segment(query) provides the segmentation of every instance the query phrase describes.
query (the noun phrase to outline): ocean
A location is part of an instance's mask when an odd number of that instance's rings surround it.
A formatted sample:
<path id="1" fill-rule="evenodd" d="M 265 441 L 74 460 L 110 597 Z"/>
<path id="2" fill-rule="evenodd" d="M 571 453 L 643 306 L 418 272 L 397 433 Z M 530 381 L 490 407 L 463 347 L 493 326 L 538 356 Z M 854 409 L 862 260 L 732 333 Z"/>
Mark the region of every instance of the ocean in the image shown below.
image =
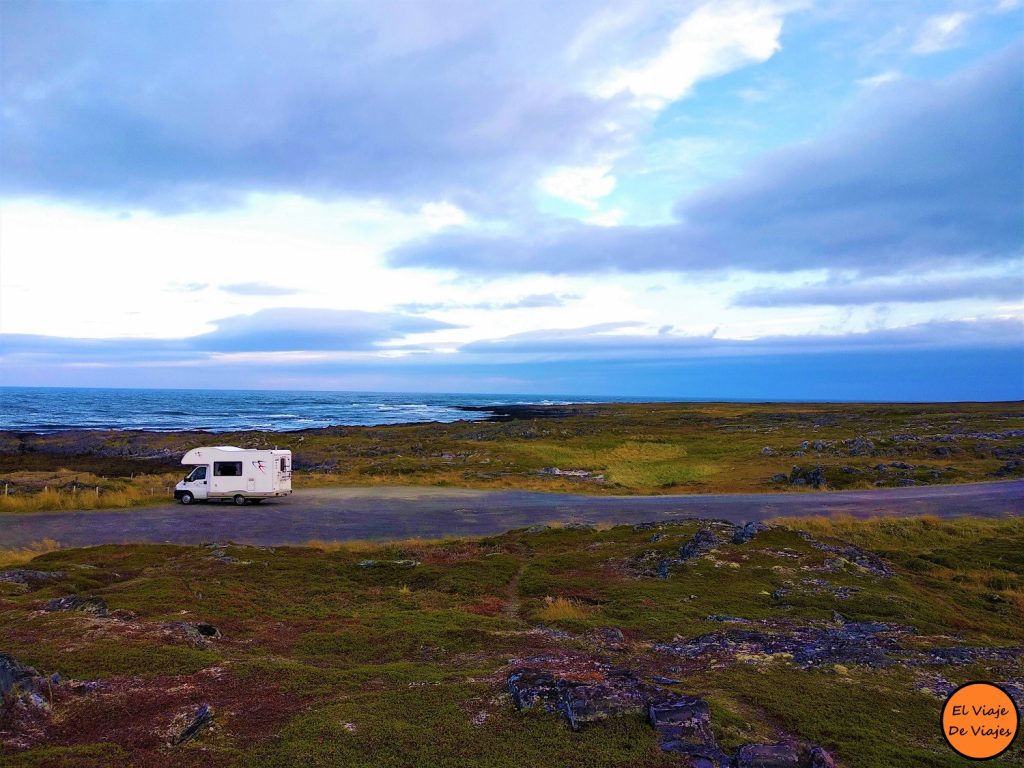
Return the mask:
<path id="1" fill-rule="evenodd" d="M 582 398 L 522 395 L 430 394 L 348 392 L 119 389 L 0 387 L 0 429 L 43 433 L 66 429 L 106 429 L 168 431 L 201 430 L 216 432 L 243 430 L 285 431 L 340 425 L 377 425 L 416 422 L 446 422 L 486 418 L 488 413 L 459 410 L 456 406 L 477 406 L 523 404 L 562 404 L 586 402 L 640 401 L 632 398 Z"/>

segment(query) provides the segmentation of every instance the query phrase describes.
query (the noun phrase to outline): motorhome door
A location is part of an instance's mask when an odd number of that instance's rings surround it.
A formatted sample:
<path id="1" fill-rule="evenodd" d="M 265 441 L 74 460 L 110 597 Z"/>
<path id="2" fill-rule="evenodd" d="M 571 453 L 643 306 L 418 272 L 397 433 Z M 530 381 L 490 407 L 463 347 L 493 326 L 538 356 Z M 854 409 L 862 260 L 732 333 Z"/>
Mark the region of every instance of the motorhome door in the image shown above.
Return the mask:
<path id="1" fill-rule="evenodd" d="M 195 499 L 207 499 L 209 486 L 208 471 L 208 466 L 196 466 L 192 470 L 185 478 L 184 490 L 188 490 L 192 494 Z"/>

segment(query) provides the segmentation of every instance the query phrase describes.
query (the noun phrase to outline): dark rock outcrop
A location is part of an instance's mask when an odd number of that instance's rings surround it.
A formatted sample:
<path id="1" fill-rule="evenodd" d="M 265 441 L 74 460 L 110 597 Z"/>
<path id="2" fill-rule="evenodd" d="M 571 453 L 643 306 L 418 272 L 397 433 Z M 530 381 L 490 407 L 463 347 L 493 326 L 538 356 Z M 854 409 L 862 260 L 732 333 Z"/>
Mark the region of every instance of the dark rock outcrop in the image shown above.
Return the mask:
<path id="1" fill-rule="evenodd" d="M 42 571 L 26 569 L 12 569 L 0 572 L 0 583 L 16 584 L 30 588 L 34 588 L 66 578 L 66 571 Z"/>
<path id="2" fill-rule="evenodd" d="M 899 640 L 912 634 L 909 629 L 901 626 L 874 622 L 844 622 L 837 626 L 825 626 L 771 627 L 757 624 L 758 629 L 732 628 L 705 634 L 685 641 L 654 645 L 654 650 L 689 659 L 703 659 L 734 660 L 739 657 L 750 658 L 786 654 L 792 657 L 794 663 L 804 667 L 814 667 L 833 664 L 857 664 L 876 668 L 888 666 L 894 662 L 893 654 L 901 649 Z"/>
<path id="3" fill-rule="evenodd" d="M 740 747 L 737 751 L 733 763 L 736 768 L 800 768 L 801 763 L 799 747 L 795 744 L 787 742 L 773 744 L 747 744 Z"/>
<path id="4" fill-rule="evenodd" d="M 719 545 L 719 538 L 713 531 L 708 528 L 700 528 L 694 536 L 679 549 L 679 557 L 680 561 L 686 561 L 706 554 Z"/>
<path id="5" fill-rule="evenodd" d="M 1016 477 L 1024 475 L 1024 460 L 1015 459 L 1008 462 L 1003 465 L 992 474 L 997 477 Z"/>
<path id="6" fill-rule="evenodd" d="M 851 456 L 869 456 L 874 454 L 875 450 L 875 444 L 869 439 L 863 436 L 859 436 L 843 441 L 843 446 L 847 454 Z"/>
<path id="7" fill-rule="evenodd" d="M 815 578 L 806 578 L 797 583 L 787 582 L 772 591 L 771 596 L 774 600 L 781 600 L 789 594 L 830 594 L 838 600 L 844 600 L 848 599 L 861 590 L 857 587 L 847 586 L 837 586 L 823 579 Z"/>
<path id="8" fill-rule="evenodd" d="M 612 716 L 643 714 L 657 733 L 661 750 L 682 756 L 689 768 L 834 768 L 834 761 L 824 749 L 816 745 L 801 746 L 796 740 L 767 745 L 749 744 L 742 747 L 732 756 L 722 751 L 716 742 L 712 728 L 710 709 L 706 701 L 700 697 L 679 694 L 649 683 L 627 670 L 613 668 L 591 661 L 578 671 L 585 672 L 585 681 L 558 669 L 527 667 L 513 671 L 508 677 L 508 687 L 517 708 L 526 709 L 539 706 L 550 712 L 560 712 L 575 731 Z M 546 659 L 539 657 L 536 661 L 563 664 L 565 659 Z"/>
<path id="9" fill-rule="evenodd" d="M 514 702 L 519 709 L 540 706 L 547 711 L 556 711 L 564 715 L 572 728 L 578 730 L 586 725 L 612 716 L 631 713 L 640 714 L 644 712 L 654 689 L 640 681 L 636 676 L 625 670 L 605 670 L 601 680 L 578 681 L 565 677 L 557 677 L 549 671 L 533 668 L 524 668 L 510 674 L 507 683 Z"/>
<path id="10" fill-rule="evenodd" d="M 54 598 L 48 601 L 45 605 L 46 612 L 71 611 L 89 613 L 99 617 L 107 617 L 109 613 L 108 606 L 102 598 L 95 596 L 87 596 L 71 595 Z"/>
<path id="11" fill-rule="evenodd" d="M 732 543 L 737 544 L 744 544 L 749 542 L 754 539 L 757 534 L 767 529 L 767 526 L 759 522 L 749 522 L 742 526 L 738 526 L 732 538 Z"/>
<path id="12" fill-rule="evenodd" d="M 413 568 L 420 565 L 419 561 L 409 560 L 384 560 L 366 559 L 359 562 L 357 565 L 362 568 L 388 567 L 401 568 Z"/>
<path id="13" fill-rule="evenodd" d="M 204 648 L 210 646 L 210 640 L 221 637 L 219 630 L 212 624 L 201 622 L 188 622 L 176 621 L 163 624 L 162 628 L 167 634 L 176 639 L 180 639 L 197 648 Z"/>
<path id="14" fill-rule="evenodd" d="M 891 568 L 878 556 L 853 545 L 832 545 L 821 542 L 805 531 L 796 531 L 797 535 L 817 550 L 836 555 L 878 576 L 890 579 L 894 574 Z"/>
<path id="15" fill-rule="evenodd" d="M 555 678 L 551 673 L 543 670 L 524 668 L 510 674 L 507 680 L 507 684 L 515 705 L 519 710 L 531 708 L 539 704 L 547 709 L 553 709 L 559 693 Z"/>

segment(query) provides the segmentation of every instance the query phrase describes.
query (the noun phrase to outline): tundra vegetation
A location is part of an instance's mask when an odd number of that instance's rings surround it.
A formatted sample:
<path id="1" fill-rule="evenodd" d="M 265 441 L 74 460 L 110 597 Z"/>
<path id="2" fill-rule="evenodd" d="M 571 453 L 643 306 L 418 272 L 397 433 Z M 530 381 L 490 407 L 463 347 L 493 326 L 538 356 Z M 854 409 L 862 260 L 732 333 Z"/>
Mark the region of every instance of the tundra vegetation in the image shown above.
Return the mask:
<path id="1" fill-rule="evenodd" d="M 170 486 L 181 476 L 180 458 L 189 448 L 205 444 L 227 444 L 256 448 L 281 447 L 294 451 L 295 488 L 314 485 L 420 485 L 515 489 L 618 495 L 728 492 L 783 492 L 971 482 L 1024 477 L 1024 405 L 1016 402 L 936 404 L 763 404 L 667 403 L 513 407 L 495 410 L 493 420 L 372 427 L 338 427 L 282 433 L 153 433 L 126 431 L 60 432 L 46 435 L 0 432 L 0 482 L 7 488 L 0 500 L 0 511 L 126 506 L 168 500 Z"/>
<path id="2" fill-rule="evenodd" d="M 682 733 L 744 766 L 758 766 L 756 744 L 782 744 L 850 768 L 964 765 L 945 744 L 938 723 L 943 697 L 962 682 L 982 679 L 1000 683 L 1019 700 L 1024 690 L 1024 520 L 914 519 L 778 521 L 766 527 L 690 521 L 596 529 L 540 526 L 482 539 L 372 543 L 313 542 L 304 547 L 126 545 L 5 553 L 0 574 L 0 680 L 6 687 L 0 718 L 0 762 L 10 766 L 523 766 L 685 766 L 678 742 L 666 741 L 644 712 L 648 698 L 687 696 L 708 709 L 700 728 Z M 1024 742 L 1018 739 L 1003 764 L 1024 760 Z"/>

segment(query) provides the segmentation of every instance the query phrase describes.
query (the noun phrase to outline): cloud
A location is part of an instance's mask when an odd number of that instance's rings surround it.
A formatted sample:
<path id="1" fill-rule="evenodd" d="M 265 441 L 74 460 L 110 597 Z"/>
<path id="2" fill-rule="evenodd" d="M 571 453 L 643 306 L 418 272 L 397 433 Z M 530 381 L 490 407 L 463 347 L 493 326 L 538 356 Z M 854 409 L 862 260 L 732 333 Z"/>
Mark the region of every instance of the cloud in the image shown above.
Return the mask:
<path id="1" fill-rule="evenodd" d="M 936 280 L 918 280 L 882 283 L 874 282 L 839 282 L 835 281 L 792 287 L 758 289 L 742 293 L 734 298 L 733 305 L 744 307 L 769 307 L 814 305 L 843 306 L 885 303 L 913 303 L 936 302 L 967 299 L 991 299 L 1014 300 L 1024 299 L 1024 278 L 990 277 L 952 278 Z"/>
<path id="2" fill-rule="evenodd" d="M 445 302 L 400 304 L 395 307 L 398 311 L 416 314 L 440 310 L 444 311 L 469 309 L 474 310 L 500 310 L 554 308 L 565 306 L 566 302 L 581 298 L 576 294 L 559 294 L 548 293 L 544 294 L 531 294 L 512 301 L 502 302 L 490 302 L 456 303 Z"/>
<path id="3" fill-rule="evenodd" d="M 560 273 L 722 270 L 732 268 L 779 272 L 826 268 L 882 274 L 944 264 L 996 262 L 1019 255 L 1024 241 L 1024 144 L 1020 140 L 1020 115 L 1024 113 L 1024 46 L 1014 45 L 966 72 L 936 83 L 902 81 L 865 93 L 843 122 L 851 128 L 770 154 L 736 178 L 711 187 L 676 205 L 676 223 L 658 226 L 605 228 L 556 219 L 514 234 L 482 234 L 462 229 L 399 247 L 389 254 L 392 265 L 446 267 L 481 273 L 545 272 Z"/>
<path id="4" fill-rule="evenodd" d="M 383 343 L 399 340 L 408 335 L 457 327 L 437 320 L 396 313 L 294 308 L 264 309 L 251 315 L 234 316 L 215 321 L 215 328 L 207 333 L 181 339 L 118 338 L 106 339 L 85 339 L 22 334 L 0 334 L 0 356 L 45 357 L 68 361 L 89 361 L 101 363 L 135 360 L 143 363 L 196 360 L 212 354 L 295 352 L 371 352 L 380 349 Z"/>
<path id="5" fill-rule="evenodd" d="M 250 282 L 248 283 L 239 283 L 219 286 L 221 291 L 238 295 L 257 296 L 269 296 L 290 295 L 301 293 L 300 290 L 256 282 Z"/>
<path id="6" fill-rule="evenodd" d="M 929 54 L 939 52 L 950 48 L 958 44 L 964 27 L 972 18 L 972 14 L 964 12 L 955 12 L 947 14 L 934 16 L 927 19 L 912 49 L 915 54 Z"/>
<path id="7" fill-rule="evenodd" d="M 386 342 L 411 334 L 422 333 L 457 327 L 440 321 L 396 313 L 343 310 L 282 308 L 262 310 L 251 315 L 229 317 L 215 322 L 216 330 L 187 340 L 196 350 L 238 352 L 333 350 L 338 351 L 371 350 Z"/>
<path id="8" fill-rule="evenodd" d="M 768 355 L 812 355 L 851 351 L 886 351 L 897 355 L 912 349 L 1015 348 L 1024 341 L 1024 321 L 1013 319 L 987 319 L 971 321 L 934 321 L 906 326 L 843 334 L 817 334 L 768 336 L 750 340 L 721 338 L 714 333 L 688 336 L 662 332 L 656 334 L 620 332 L 642 324 L 617 323 L 573 329 L 537 331 L 463 345 L 460 351 L 465 354 L 503 356 L 516 359 L 542 358 L 547 359 L 661 361 L 676 359 L 719 357 L 756 357 Z"/>
<path id="9" fill-rule="evenodd" d="M 738 69 L 749 64 L 767 61 L 780 47 L 779 41 L 783 23 L 783 13 L 777 4 L 764 2 L 713 2 L 701 6 L 679 23 L 672 33 L 666 46 L 658 55 L 639 67 L 620 70 L 600 86 L 599 93 L 607 97 L 627 92 L 642 106 L 658 109 L 687 95 L 698 81 Z"/>
<path id="10" fill-rule="evenodd" d="M 559 55 L 592 7 L 584 1 L 549 6 L 509 5 L 502 7 L 452 0 L 441 13 L 426 5 L 394 5 L 358 1 L 349 3 L 264 4 L 256 15 L 244 3 L 186 4 L 4 4 L 0 43 L 4 76 L 0 82 L 0 163 L 4 169 L 0 192 L 173 211 L 233 205 L 249 192 L 297 192 L 313 197 L 380 196 L 418 206 L 441 198 L 467 211 L 499 205 L 518 190 L 528 190 L 544 168 L 592 156 L 595 149 L 614 145 L 619 135 L 606 121 L 622 104 L 587 93 Z"/>
<path id="11" fill-rule="evenodd" d="M 446 1 L 442 12 L 429 4 L 356 1 L 341 3 L 262 4 L 256 15 L 242 1 L 206 4 L 156 3 L 3 3 L 0 39 L 4 77 L 0 81 L 0 195 L 61 198 L 100 206 L 175 212 L 239 205 L 249 193 L 298 194 L 321 199 L 378 197 L 413 209 L 442 199 L 449 208 L 425 212 L 458 224 L 468 215 L 501 215 L 528 204 L 537 181 L 556 167 L 576 168 L 622 152 L 652 120 L 651 110 L 636 110 L 637 101 L 663 105 L 686 94 L 695 83 L 768 58 L 777 50 L 784 9 L 764 2 L 713 3 L 660 10 L 599 8 L 590 0 L 567 0 L 555 4 Z M 651 60 L 651 45 L 664 48 Z M 664 29 L 676 27 L 666 44 Z"/>
<path id="12" fill-rule="evenodd" d="M 901 73 L 895 70 L 887 70 L 876 75 L 858 79 L 857 83 L 866 88 L 876 88 L 887 85 L 898 80 L 902 77 Z"/>
<path id="13" fill-rule="evenodd" d="M 203 291 L 210 287 L 210 284 L 205 282 L 191 282 L 185 283 L 171 282 L 166 285 L 166 289 L 173 292 L 192 293 Z"/>
<path id="14" fill-rule="evenodd" d="M 571 202 L 590 210 L 595 210 L 598 206 L 597 201 L 612 193 L 616 185 L 616 178 L 610 174 L 611 166 L 603 165 L 559 169 L 541 180 L 540 185 L 541 189 L 548 194 Z"/>

